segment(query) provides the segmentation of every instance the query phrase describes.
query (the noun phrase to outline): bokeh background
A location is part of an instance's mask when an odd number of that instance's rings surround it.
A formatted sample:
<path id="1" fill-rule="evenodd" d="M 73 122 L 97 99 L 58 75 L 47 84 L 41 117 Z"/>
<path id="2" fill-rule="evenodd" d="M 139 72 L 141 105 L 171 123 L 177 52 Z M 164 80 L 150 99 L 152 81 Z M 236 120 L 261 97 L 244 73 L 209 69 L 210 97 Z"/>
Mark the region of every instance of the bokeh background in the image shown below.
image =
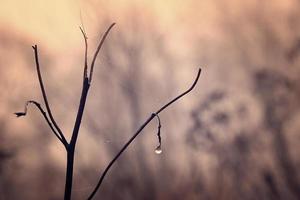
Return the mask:
<path id="1" fill-rule="evenodd" d="M 97 61 L 76 150 L 73 195 L 74 200 L 85 199 L 92 190 L 106 165 L 144 120 L 166 102 L 190 86 L 195 77 L 198 67 L 203 69 L 198 85 L 193 92 L 161 114 L 163 151 L 161 155 L 155 155 L 157 124 L 154 120 L 126 151 L 110 171 L 95 199 L 146 200 L 251 199 L 300 199 L 299 155 L 300 133 L 300 2 L 296 0 L 261 1 L 257 0 L 191 0 L 181 1 L 175 0 L 153 1 L 141 0 L 116 0 L 112 1 L 92 0 L 83 1 L 67 0 L 37 1 L 0 0 L 0 151 L 0 200 L 17 199 L 30 200 L 63 198 L 66 156 L 63 146 L 56 139 L 38 111 L 34 107 L 30 107 L 28 116 L 17 119 L 12 113 L 23 110 L 25 101 L 33 99 L 43 103 L 35 69 L 32 45 L 39 45 L 41 67 L 51 108 L 58 123 L 69 139 L 72 130 L 80 95 L 84 58 L 84 45 L 79 26 L 84 26 L 88 36 L 90 61 L 102 34 L 113 21 L 117 23 L 105 43 Z"/>

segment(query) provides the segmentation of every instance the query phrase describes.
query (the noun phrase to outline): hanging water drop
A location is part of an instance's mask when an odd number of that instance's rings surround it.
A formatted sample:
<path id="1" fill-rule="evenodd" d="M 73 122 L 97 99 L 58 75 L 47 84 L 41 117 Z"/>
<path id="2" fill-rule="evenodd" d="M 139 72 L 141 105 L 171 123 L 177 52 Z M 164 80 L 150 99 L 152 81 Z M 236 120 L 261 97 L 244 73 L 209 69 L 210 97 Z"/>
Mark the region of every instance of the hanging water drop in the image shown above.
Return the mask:
<path id="1" fill-rule="evenodd" d="M 161 154 L 162 153 L 162 149 L 161 146 L 158 146 L 155 150 L 156 155 L 157 154 Z"/>

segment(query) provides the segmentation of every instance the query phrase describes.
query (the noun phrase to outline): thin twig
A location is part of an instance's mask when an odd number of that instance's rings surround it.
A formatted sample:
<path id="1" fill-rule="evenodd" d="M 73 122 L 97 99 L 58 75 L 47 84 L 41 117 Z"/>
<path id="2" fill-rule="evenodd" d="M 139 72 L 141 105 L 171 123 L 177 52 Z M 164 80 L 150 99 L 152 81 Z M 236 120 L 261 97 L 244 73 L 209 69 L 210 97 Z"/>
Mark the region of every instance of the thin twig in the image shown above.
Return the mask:
<path id="1" fill-rule="evenodd" d="M 170 105 L 176 101 L 180 98 L 188 93 L 194 88 L 197 83 L 201 73 L 201 68 L 199 68 L 197 76 L 194 82 L 191 87 L 180 95 L 175 98 L 166 104 L 158 110 L 155 114 L 157 115 L 162 111 L 168 107 Z"/>
<path id="2" fill-rule="evenodd" d="M 83 81 L 87 76 L 88 65 L 87 58 L 88 45 L 87 40 L 88 38 L 84 29 L 84 27 L 82 28 L 83 27 L 79 27 L 84 38 L 85 46 L 85 53 L 84 60 L 85 58 L 84 68 L 84 72 Z"/>
<path id="3" fill-rule="evenodd" d="M 51 121 L 58 132 L 61 138 L 61 141 L 67 149 L 68 143 L 65 138 L 62 132 L 54 119 L 54 118 L 51 111 L 48 101 L 44 86 L 40 70 L 40 68 L 38 56 L 38 50 L 37 45 L 32 46 L 32 47 L 34 50 L 36 66 L 39 82 L 41 88 L 42 94 L 46 107 L 46 109 L 49 115 Z"/>
<path id="4" fill-rule="evenodd" d="M 99 52 L 101 48 L 102 47 L 105 40 L 108 34 L 115 24 L 116 23 L 112 23 L 105 33 L 104 34 L 98 46 L 96 51 L 95 52 L 91 65 L 90 73 L 89 78 L 89 83 L 91 83 L 93 74 L 94 65 Z"/>
<path id="5" fill-rule="evenodd" d="M 25 116 L 27 113 L 27 108 L 29 104 L 34 104 L 39 110 L 44 117 L 49 126 L 56 137 L 63 143 L 63 140 L 62 139 L 58 134 L 54 128 L 47 115 L 47 113 L 46 113 L 38 102 L 31 100 L 26 102 L 24 112 L 20 112 L 14 113 L 18 116 L 16 117 Z"/>
<path id="6" fill-rule="evenodd" d="M 152 114 L 151 115 L 141 126 L 136 132 L 121 149 L 117 154 L 110 162 L 103 172 L 96 186 L 88 198 L 88 200 L 90 200 L 93 198 L 100 187 L 107 173 L 112 166 L 115 162 L 127 148 L 133 141 L 141 132 L 148 124 L 148 123 L 152 121 L 152 119 L 169 106 L 182 97 L 188 93 L 194 88 L 197 83 L 201 73 L 201 68 L 199 68 L 197 76 L 191 87 L 187 90 L 163 106 L 156 112 Z"/>

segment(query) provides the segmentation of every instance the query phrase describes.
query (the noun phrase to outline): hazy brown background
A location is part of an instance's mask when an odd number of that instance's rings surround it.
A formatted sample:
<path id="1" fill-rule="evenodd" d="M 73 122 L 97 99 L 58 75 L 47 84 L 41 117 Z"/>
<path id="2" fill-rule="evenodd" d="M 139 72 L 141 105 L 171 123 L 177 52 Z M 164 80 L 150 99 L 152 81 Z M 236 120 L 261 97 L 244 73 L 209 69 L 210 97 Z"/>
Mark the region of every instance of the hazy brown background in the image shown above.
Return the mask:
<path id="1" fill-rule="evenodd" d="M 94 81 L 91 88 L 77 147 L 73 199 L 85 199 L 91 191 L 103 169 L 120 148 L 146 118 L 164 103 L 188 87 L 196 76 L 197 68 L 201 66 L 203 71 L 195 91 L 160 115 L 162 122 L 163 155 L 155 155 L 154 150 L 157 144 L 156 131 L 156 122 L 151 124 L 126 152 L 108 174 L 96 199 L 155 199 L 159 200 L 226 199 L 300 199 L 299 155 L 300 133 L 300 76 L 300 2 L 295 0 L 268 1 L 250 0 L 206 0 L 124 1 L 68 0 L 37 1 L 0 0 L 0 157 L 0 199 L 62 199 L 64 186 L 65 151 L 52 134 L 40 114 L 32 106 L 27 117 L 18 119 L 11 113 L 23 110 L 24 101 L 32 99 L 42 102 L 35 69 L 31 45 L 38 44 L 43 75 L 53 113 L 68 138 L 73 127 L 80 92 L 83 67 L 83 39 L 78 27 L 83 24 L 89 37 L 89 60 L 103 32 L 113 22 L 117 23 L 105 44 L 95 67 Z"/>

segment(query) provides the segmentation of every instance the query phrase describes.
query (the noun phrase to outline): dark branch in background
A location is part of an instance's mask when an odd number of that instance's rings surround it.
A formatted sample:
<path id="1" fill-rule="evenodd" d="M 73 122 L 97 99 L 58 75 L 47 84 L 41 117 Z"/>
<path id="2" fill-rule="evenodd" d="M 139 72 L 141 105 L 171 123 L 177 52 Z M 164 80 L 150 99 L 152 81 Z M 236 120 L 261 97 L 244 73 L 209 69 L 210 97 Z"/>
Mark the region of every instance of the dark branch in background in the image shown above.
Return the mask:
<path id="1" fill-rule="evenodd" d="M 48 101 L 46 93 L 43 82 L 40 70 L 40 68 L 38 56 L 38 50 L 37 45 L 31 47 L 35 50 L 34 51 L 36 65 L 37 75 L 38 73 L 38 78 L 40 86 L 42 93 L 43 98 L 45 103 L 46 109 L 49 115 L 50 119 L 50 120 L 54 126 L 56 130 L 57 130 L 63 144 L 67 149 L 68 144 L 61 130 L 54 119 L 54 118 L 51 111 Z"/>
<path id="2" fill-rule="evenodd" d="M 44 117 L 45 119 L 52 131 L 59 140 L 63 143 L 64 143 L 62 139 L 56 131 L 48 117 L 46 112 L 43 109 L 39 103 L 35 101 L 29 100 L 31 101 L 27 101 L 25 105 L 24 112 L 18 112 L 14 113 L 17 117 L 26 116 L 27 112 L 27 108 L 29 104 L 34 104 L 39 110 Z"/>
<path id="3" fill-rule="evenodd" d="M 161 112 L 176 101 L 188 93 L 194 88 L 197 83 L 201 73 L 201 68 L 199 68 L 198 73 L 195 80 L 190 88 L 163 106 L 156 112 L 152 114 L 151 115 L 140 127 L 136 132 L 121 149 L 117 154 L 110 162 L 103 172 L 96 186 L 88 198 L 88 200 L 90 200 L 93 198 L 100 187 L 107 173 L 112 166 L 121 155 L 133 141 L 141 132 L 148 124 L 148 123 L 152 121 L 152 119 L 156 117 Z"/>

